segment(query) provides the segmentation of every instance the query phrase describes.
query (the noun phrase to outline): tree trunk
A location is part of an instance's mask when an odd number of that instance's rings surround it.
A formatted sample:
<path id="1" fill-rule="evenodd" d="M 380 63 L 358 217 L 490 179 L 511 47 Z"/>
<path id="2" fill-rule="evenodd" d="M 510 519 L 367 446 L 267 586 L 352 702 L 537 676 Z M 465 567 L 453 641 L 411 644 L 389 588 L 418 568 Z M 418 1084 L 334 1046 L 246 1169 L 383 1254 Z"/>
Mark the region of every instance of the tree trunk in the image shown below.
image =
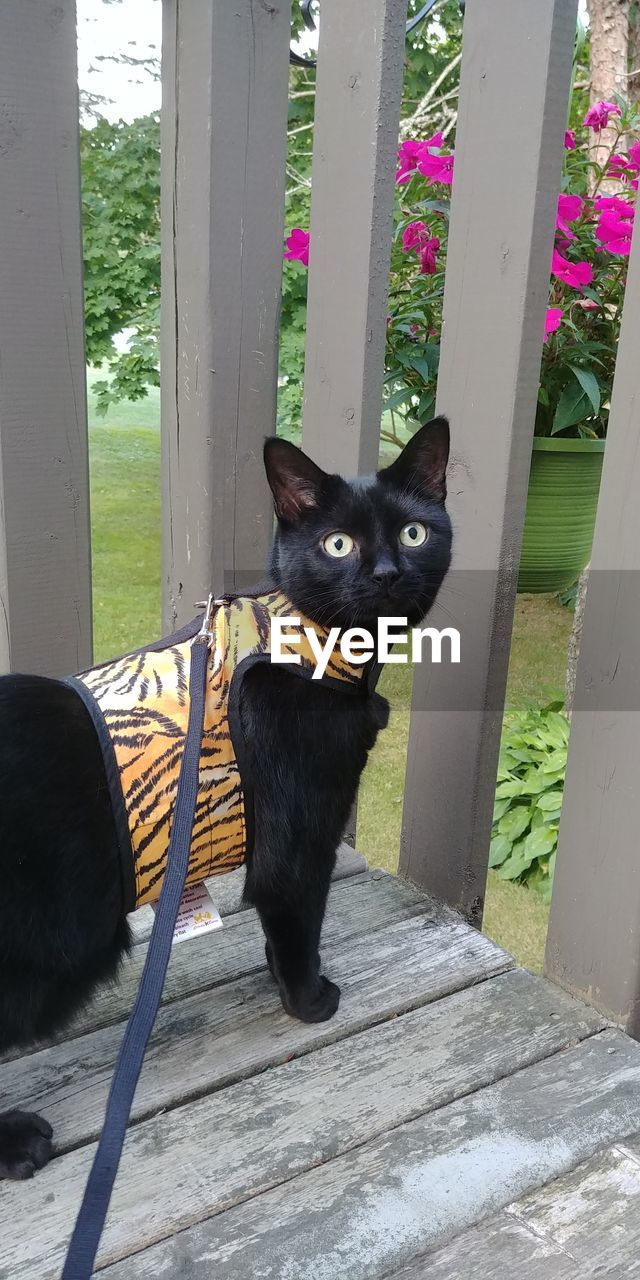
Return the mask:
<path id="1" fill-rule="evenodd" d="M 633 5 L 629 30 L 629 88 L 628 95 L 632 103 L 638 103 L 640 99 L 640 4 L 637 0 Z"/>
<path id="2" fill-rule="evenodd" d="M 587 0 L 590 32 L 591 102 L 603 101 L 614 101 L 616 93 L 624 99 L 628 98 L 628 67 L 631 0 Z M 615 129 L 603 129 L 593 150 L 594 158 L 600 163 L 604 163 L 612 146 L 615 136 Z"/>

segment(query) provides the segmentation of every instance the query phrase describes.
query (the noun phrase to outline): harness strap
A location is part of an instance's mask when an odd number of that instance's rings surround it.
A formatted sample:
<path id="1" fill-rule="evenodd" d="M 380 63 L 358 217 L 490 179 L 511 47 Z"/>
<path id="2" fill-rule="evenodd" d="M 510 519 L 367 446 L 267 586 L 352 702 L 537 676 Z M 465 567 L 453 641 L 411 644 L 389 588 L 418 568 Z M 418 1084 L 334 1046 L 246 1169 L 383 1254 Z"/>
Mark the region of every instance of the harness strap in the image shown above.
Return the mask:
<path id="1" fill-rule="evenodd" d="M 136 1000 L 127 1024 L 111 1084 L 102 1131 L 70 1243 L 61 1280 L 90 1280 L 123 1147 L 132 1103 L 150 1035 L 156 1018 L 171 952 L 174 929 L 186 879 L 198 790 L 199 768 L 205 711 L 207 670 L 210 636 L 207 629 L 207 614 L 202 630 L 193 640 L 190 677 L 190 710 L 167 859 L 167 867 Z"/>

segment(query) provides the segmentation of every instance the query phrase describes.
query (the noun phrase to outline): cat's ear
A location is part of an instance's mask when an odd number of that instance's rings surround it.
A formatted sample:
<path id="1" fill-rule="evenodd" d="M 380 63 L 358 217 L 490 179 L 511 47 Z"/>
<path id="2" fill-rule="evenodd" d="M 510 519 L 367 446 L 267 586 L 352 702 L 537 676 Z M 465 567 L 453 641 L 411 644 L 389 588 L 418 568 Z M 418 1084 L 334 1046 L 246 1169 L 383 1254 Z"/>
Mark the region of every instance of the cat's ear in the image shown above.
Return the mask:
<path id="1" fill-rule="evenodd" d="M 446 501 L 446 471 L 449 453 L 449 443 L 450 437 L 448 420 L 443 417 L 437 417 L 419 428 L 393 463 L 379 473 L 381 479 L 401 489 L 414 490 L 441 503 Z"/>
<path id="2" fill-rule="evenodd" d="M 289 523 L 297 521 L 305 512 L 318 507 L 322 501 L 326 475 L 306 454 L 288 441 L 273 437 L 266 441 L 264 448 L 264 461 L 267 478 L 273 495 L 276 514 L 279 519 Z"/>

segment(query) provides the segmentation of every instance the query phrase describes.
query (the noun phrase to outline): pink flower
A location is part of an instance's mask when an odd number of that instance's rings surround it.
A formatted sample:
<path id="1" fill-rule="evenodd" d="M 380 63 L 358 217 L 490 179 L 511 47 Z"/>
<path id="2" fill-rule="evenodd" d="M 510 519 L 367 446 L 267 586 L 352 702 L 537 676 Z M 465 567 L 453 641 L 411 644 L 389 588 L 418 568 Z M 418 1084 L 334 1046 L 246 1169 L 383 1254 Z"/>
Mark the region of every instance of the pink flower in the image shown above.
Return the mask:
<path id="1" fill-rule="evenodd" d="M 629 146 L 628 153 L 631 168 L 632 166 L 635 170 L 640 171 L 640 141 L 638 141 Z"/>
<path id="2" fill-rule="evenodd" d="M 416 170 L 421 149 L 423 145 L 419 140 L 406 140 L 400 144 L 398 151 L 398 168 L 396 174 L 396 183 L 406 183 L 409 179 L 412 172 Z"/>
<path id="3" fill-rule="evenodd" d="M 575 132 L 569 128 L 565 133 L 564 144 L 565 149 L 569 151 L 576 149 L 576 141 Z"/>
<path id="4" fill-rule="evenodd" d="M 429 238 L 428 231 L 423 221 L 414 221 L 409 223 L 403 232 L 402 239 L 403 252 L 409 252 L 416 248 L 421 249 Z"/>
<path id="5" fill-rule="evenodd" d="M 595 230 L 595 236 L 610 253 L 622 256 L 628 256 L 630 252 L 633 229 L 633 221 L 626 218 L 619 217 L 615 212 L 603 211 Z"/>
<path id="6" fill-rule="evenodd" d="M 621 116 L 621 109 L 616 104 L 604 101 L 600 101 L 593 104 L 586 113 L 583 124 L 597 131 L 601 130 L 607 126 L 611 116 Z"/>
<path id="7" fill-rule="evenodd" d="M 629 158 L 625 155 L 621 153 L 615 153 L 610 159 L 608 164 L 607 171 L 611 176 L 629 184 L 636 189 L 638 188 L 638 179 L 633 175 L 637 174 L 640 164 L 636 164 L 635 158 Z M 629 150 L 635 154 L 638 143 Z"/>
<path id="8" fill-rule="evenodd" d="M 561 194 L 558 199 L 558 205 L 556 223 L 556 227 L 565 235 L 567 240 L 573 240 L 577 237 L 570 230 L 567 223 L 575 221 L 581 216 L 583 205 L 583 200 L 579 195 Z"/>
<path id="9" fill-rule="evenodd" d="M 621 156 L 611 157 L 614 159 L 624 161 L 624 171 L 617 175 L 625 181 L 629 183 L 631 187 L 637 190 L 639 185 L 638 178 L 640 171 L 640 142 L 635 142 L 629 147 L 628 154 L 628 158 Z"/>
<path id="10" fill-rule="evenodd" d="M 439 148 L 443 142 L 443 136 L 441 132 L 437 132 L 431 139 L 425 140 L 410 139 L 401 143 L 398 150 L 398 168 L 396 174 L 396 183 L 401 184 L 408 182 L 413 172 L 417 169 L 419 160 L 425 151 L 432 147 Z"/>
<path id="11" fill-rule="evenodd" d="M 633 220 L 635 212 L 634 205 L 628 201 L 615 195 L 610 196 L 601 196 L 596 198 L 594 202 L 594 208 L 600 212 L 614 213 L 623 218 Z"/>
<path id="12" fill-rule="evenodd" d="M 415 249 L 419 252 L 421 266 L 420 267 L 421 274 L 434 274 L 436 270 L 436 254 L 440 246 L 440 240 L 435 237 L 430 237 L 429 230 L 422 221 L 415 221 L 408 224 L 403 233 L 402 242 L 404 252 L 409 252 Z"/>
<path id="13" fill-rule="evenodd" d="M 613 153 L 609 159 L 608 164 L 608 172 L 613 176 L 622 178 L 626 178 L 629 167 L 629 162 L 627 157 L 621 153 Z"/>
<path id="14" fill-rule="evenodd" d="M 590 284 L 593 278 L 593 271 L 591 265 L 585 261 L 574 263 L 564 258 L 558 251 L 554 249 L 551 270 L 556 277 L 572 287 L 578 289 Z"/>
<path id="15" fill-rule="evenodd" d="M 308 267 L 309 263 L 309 245 L 310 237 L 308 232 L 300 228 L 293 228 L 286 241 L 287 250 L 283 254 L 283 258 L 287 259 L 300 261 L 304 266 Z"/>
<path id="16" fill-rule="evenodd" d="M 440 240 L 434 236 L 428 240 L 421 250 L 420 257 L 420 274 L 435 274 L 437 267 L 437 263 L 436 254 L 440 247 Z"/>
<path id="17" fill-rule="evenodd" d="M 545 321 L 545 343 L 550 334 L 554 332 L 560 327 L 563 315 L 562 308 L 556 307 L 548 307 L 546 312 Z"/>
<path id="18" fill-rule="evenodd" d="M 438 182 L 449 186 L 453 180 L 454 154 L 450 153 L 444 154 L 425 149 L 418 163 L 418 170 L 430 182 Z"/>

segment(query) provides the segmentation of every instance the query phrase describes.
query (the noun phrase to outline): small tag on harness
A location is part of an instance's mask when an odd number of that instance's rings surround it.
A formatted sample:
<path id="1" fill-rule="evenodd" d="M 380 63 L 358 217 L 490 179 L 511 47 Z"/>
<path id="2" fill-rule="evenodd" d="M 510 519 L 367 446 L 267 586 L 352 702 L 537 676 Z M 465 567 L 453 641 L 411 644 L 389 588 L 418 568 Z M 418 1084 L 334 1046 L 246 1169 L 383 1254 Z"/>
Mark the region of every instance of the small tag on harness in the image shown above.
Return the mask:
<path id="1" fill-rule="evenodd" d="M 172 945 L 210 931 L 223 927 L 223 921 L 204 882 L 186 887 L 180 904 L 173 937 Z"/>

